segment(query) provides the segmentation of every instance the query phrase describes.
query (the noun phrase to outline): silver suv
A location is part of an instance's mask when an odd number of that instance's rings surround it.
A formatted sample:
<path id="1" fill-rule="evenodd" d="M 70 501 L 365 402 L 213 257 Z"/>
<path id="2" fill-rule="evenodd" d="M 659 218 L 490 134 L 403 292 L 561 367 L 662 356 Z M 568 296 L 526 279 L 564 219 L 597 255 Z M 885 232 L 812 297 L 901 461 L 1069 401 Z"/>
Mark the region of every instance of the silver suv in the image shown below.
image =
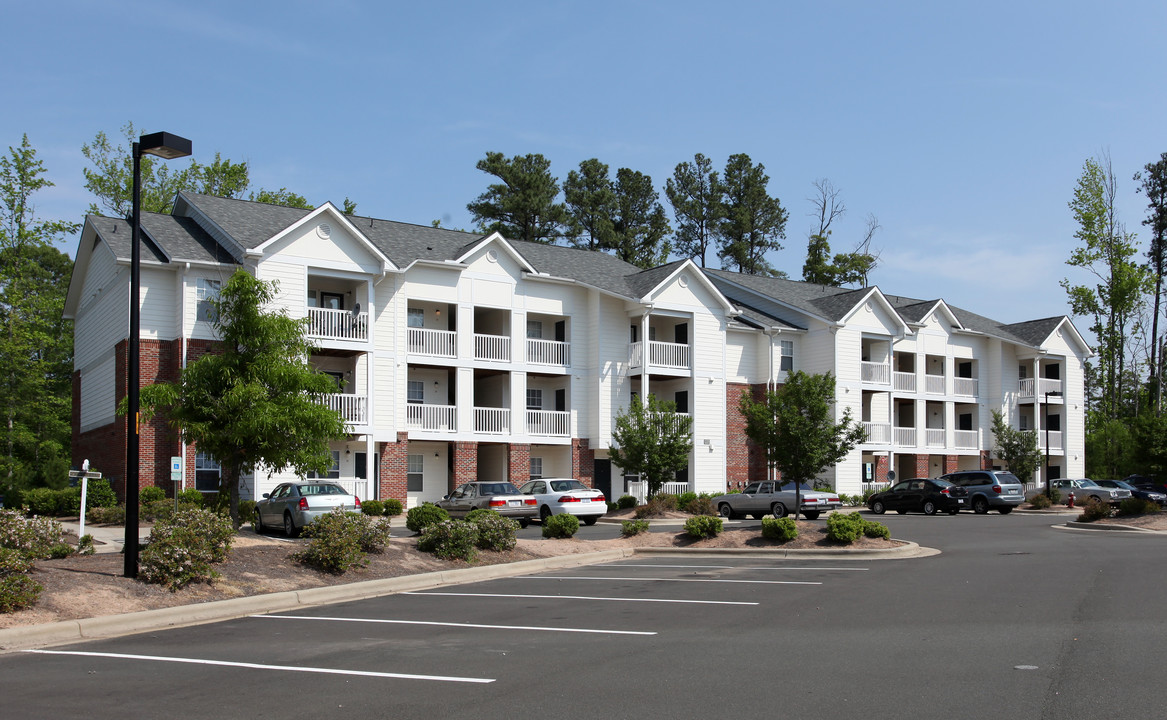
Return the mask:
<path id="1" fill-rule="evenodd" d="M 1006 471 L 984 470 L 970 470 L 945 474 L 942 478 L 966 489 L 969 494 L 968 505 L 978 514 L 987 513 L 991 507 L 1002 514 L 1007 514 L 1024 501 L 1024 486 L 1016 476 Z"/>

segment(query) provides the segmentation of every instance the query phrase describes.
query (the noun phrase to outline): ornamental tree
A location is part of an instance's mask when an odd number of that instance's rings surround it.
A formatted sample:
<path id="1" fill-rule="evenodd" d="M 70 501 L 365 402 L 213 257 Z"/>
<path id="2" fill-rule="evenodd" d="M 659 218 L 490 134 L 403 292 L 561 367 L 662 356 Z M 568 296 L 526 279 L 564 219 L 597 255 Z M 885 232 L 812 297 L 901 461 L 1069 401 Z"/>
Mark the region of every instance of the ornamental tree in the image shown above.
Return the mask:
<path id="1" fill-rule="evenodd" d="M 692 448 L 692 419 L 689 415 L 676 413 L 676 404 L 671 401 L 660 401 L 650 394 L 646 403 L 634 395 L 628 410 L 617 415 L 612 437 L 615 444 L 609 451 L 610 460 L 626 474 L 635 474 L 647 481 L 649 498 L 658 493 L 663 484 L 687 466 Z"/>

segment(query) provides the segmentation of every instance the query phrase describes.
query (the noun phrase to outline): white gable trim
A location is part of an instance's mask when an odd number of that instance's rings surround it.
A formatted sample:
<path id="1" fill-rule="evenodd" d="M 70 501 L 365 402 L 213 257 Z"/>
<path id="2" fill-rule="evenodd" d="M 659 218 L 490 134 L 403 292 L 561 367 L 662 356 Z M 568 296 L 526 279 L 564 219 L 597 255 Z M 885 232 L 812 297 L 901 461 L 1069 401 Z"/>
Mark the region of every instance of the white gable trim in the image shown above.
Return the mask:
<path id="1" fill-rule="evenodd" d="M 521 267 L 523 271 L 531 273 L 539 272 L 520 254 L 513 247 L 501 234 L 496 231 L 472 246 L 471 248 L 460 256 L 455 258 L 454 261 L 463 264 L 467 263 L 468 258 L 488 245 L 493 244 L 501 246 Z"/>
<path id="2" fill-rule="evenodd" d="M 1037 348 L 1045 352 L 1047 343 L 1050 337 L 1063 328 L 1068 327 L 1070 331 L 1070 336 L 1080 347 L 1083 351 L 1086 357 L 1093 357 L 1095 353 L 1067 316 L 1063 316 L 1061 320 L 1042 341 Z"/>
<path id="3" fill-rule="evenodd" d="M 877 286 L 872 288 L 852 306 L 851 310 L 849 311 L 841 318 L 840 323 L 845 324 L 850 321 L 859 308 L 869 301 L 873 299 L 891 316 L 898 325 L 901 333 L 908 334 L 912 332 L 909 326 L 890 303 Z"/>
<path id="4" fill-rule="evenodd" d="M 330 202 L 326 202 L 300 220 L 294 223 L 253 249 L 246 252 L 247 256 L 254 257 L 262 256 L 268 248 L 284 239 L 294 232 L 319 221 L 322 216 L 328 216 L 330 220 L 340 223 L 350 234 L 381 262 L 382 273 L 401 270 L 371 242 L 365 234 L 352 224 L 346 216 Z"/>
<path id="5" fill-rule="evenodd" d="M 924 324 L 933 315 L 940 311 L 951 325 L 958 330 L 966 330 L 947 304 L 942 299 L 936 301 L 932 307 L 922 316 L 920 324 Z"/>
<path id="6" fill-rule="evenodd" d="M 691 276 L 697 279 L 717 300 L 720 306 L 727 312 L 735 312 L 734 306 L 719 290 L 690 258 L 679 264 L 677 268 L 653 287 L 641 300 L 645 302 L 654 302 L 654 296 L 683 272 L 689 271 Z"/>

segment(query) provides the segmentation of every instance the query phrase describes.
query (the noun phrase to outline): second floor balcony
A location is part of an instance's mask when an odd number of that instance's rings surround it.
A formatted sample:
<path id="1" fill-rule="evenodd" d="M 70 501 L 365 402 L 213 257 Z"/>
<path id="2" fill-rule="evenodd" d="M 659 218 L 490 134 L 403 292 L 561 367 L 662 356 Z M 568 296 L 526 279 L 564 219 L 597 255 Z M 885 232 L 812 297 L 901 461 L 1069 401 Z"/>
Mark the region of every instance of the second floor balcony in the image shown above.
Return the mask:
<path id="1" fill-rule="evenodd" d="M 317 307 L 308 307 L 308 336 L 317 339 L 332 340 L 367 341 L 369 337 L 369 320 L 367 312 L 352 313 L 351 311 Z"/>
<path id="2" fill-rule="evenodd" d="M 647 363 L 649 367 L 686 370 L 691 368 L 691 347 L 687 344 L 657 341 L 648 341 L 647 346 L 647 359 L 645 355 L 645 347 L 646 343 L 638 341 L 630 344 L 630 366 L 634 368 L 643 368 Z"/>
<path id="3" fill-rule="evenodd" d="M 368 397 L 363 395 L 336 393 L 316 397 L 321 403 L 340 414 L 348 425 L 369 425 Z"/>
<path id="4" fill-rule="evenodd" d="M 452 358 L 457 356 L 456 332 L 450 331 L 410 327 L 408 331 L 408 352 L 412 354 L 435 357 Z"/>
<path id="5" fill-rule="evenodd" d="M 1058 379 L 1044 378 L 1024 378 L 1019 380 L 1019 396 L 1022 398 L 1034 398 L 1035 394 L 1044 400 L 1047 393 L 1063 393 L 1063 385 L 1062 380 Z"/>

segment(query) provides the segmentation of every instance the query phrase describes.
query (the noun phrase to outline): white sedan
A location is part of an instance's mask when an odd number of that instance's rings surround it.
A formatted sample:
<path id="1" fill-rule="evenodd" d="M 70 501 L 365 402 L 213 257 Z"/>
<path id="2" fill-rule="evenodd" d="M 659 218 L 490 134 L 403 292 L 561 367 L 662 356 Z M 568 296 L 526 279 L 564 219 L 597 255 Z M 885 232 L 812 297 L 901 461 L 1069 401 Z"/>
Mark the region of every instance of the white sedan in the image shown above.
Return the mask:
<path id="1" fill-rule="evenodd" d="M 606 513 L 607 509 L 606 499 L 602 492 L 588 487 L 578 480 L 561 478 L 541 478 L 526 483 L 520 489 L 521 494 L 535 497 L 539 508 L 539 518 L 544 522 L 554 514 L 571 514 L 577 516 L 585 525 L 594 525 L 598 519 Z"/>

